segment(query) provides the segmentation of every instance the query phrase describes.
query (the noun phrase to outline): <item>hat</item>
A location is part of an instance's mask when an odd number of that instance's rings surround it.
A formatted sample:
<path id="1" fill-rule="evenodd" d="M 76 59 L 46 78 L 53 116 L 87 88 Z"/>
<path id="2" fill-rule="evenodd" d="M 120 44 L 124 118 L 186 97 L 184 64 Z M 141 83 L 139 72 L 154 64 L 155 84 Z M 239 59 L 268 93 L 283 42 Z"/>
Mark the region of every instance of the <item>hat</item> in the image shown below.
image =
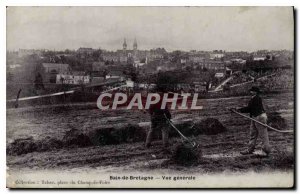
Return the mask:
<path id="1" fill-rule="evenodd" d="M 258 87 L 254 86 L 248 91 L 252 91 L 257 93 L 261 93 L 260 89 Z"/>

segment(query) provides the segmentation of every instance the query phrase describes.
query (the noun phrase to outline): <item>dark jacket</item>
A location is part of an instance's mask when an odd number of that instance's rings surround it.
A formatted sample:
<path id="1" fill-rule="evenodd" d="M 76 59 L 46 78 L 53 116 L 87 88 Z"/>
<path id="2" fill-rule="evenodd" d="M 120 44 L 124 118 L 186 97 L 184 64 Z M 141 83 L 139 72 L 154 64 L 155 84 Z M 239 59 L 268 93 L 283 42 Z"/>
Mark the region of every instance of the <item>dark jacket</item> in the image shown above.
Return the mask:
<path id="1" fill-rule="evenodd" d="M 161 109 L 162 100 L 161 102 L 161 99 L 158 103 L 154 104 L 149 107 L 149 112 L 151 117 L 151 121 L 154 122 L 159 122 L 166 121 L 165 114 L 168 119 L 171 119 L 171 115 L 169 111 L 167 106 L 163 109 Z"/>
<path id="2" fill-rule="evenodd" d="M 247 107 L 242 108 L 238 109 L 240 112 L 245 113 L 250 113 L 250 117 L 255 117 L 265 112 L 262 101 L 261 97 L 258 95 L 257 95 L 253 97 L 249 102 Z"/>

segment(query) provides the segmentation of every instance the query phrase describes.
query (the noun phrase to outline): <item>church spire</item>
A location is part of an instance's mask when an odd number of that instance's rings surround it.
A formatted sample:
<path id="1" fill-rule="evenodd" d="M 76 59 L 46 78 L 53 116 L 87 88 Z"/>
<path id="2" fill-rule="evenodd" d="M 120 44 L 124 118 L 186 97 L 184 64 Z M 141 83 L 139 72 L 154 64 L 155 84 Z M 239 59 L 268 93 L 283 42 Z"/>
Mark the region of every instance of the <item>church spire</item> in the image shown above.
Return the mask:
<path id="1" fill-rule="evenodd" d="M 125 50 L 127 50 L 127 46 L 126 39 L 124 37 L 123 50 L 127 51 Z"/>
<path id="2" fill-rule="evenodd" d="M 137 50 L 137 42 L 136 38 L 134 39 L 133 48 L 135 50 Z"/>

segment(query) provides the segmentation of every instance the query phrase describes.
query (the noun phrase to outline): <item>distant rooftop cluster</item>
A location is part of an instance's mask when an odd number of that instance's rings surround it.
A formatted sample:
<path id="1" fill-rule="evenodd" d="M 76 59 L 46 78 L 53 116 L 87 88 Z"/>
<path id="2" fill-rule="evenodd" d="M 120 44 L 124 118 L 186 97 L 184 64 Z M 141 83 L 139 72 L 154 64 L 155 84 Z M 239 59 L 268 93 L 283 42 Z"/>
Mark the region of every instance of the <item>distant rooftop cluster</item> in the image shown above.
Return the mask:
<path id="1" fill-rule="evenodd" d="M 86 84 L 98 84 L 110 80 L 147 82 L 148 79 L 153 79 L 153 75 L 160 72 L 174 72 L 172 73 L 190 72 L 190 76 L 184 78 L 192 83 L 204 84 L 209 82 L 213 83 L 217 83 L 225 77 L 229 73 L 250 69 L 274 68 L 277 67 L 293 66 L 294 53 L 292 51 L 282 50 L 277 51 L 273 50 L 259 50 L 254 52 L 238 51 L 228 51 L 217 49 L 210 51 L 199 51 L 197 50 L 183 51 L 178 50 L 170 52 L 163 48 L 155 48 L 148 50 L 141 50 L 138 46 L 138 42 L 136 38 L 133 41 L 131 50 L 128 46 L 128 42 L 125 37 L 120 44 L 120 48 L 114 51 L 110 51 L 103 49 L 97 49 L 86 47 L 81 47 L 76 50 L 71 50 L 57 51 L 42 49 L 20 49 L 16 51 L 7 52 L 7 65 L 9 74 L 12 79 L 16 78 L 19 72 L 33 71 L 29 75 L 40 75 L 45 83 L 49 83 L 48 87 L 54 87 L 50 84 L 71 84 L 75 85 Z"/>

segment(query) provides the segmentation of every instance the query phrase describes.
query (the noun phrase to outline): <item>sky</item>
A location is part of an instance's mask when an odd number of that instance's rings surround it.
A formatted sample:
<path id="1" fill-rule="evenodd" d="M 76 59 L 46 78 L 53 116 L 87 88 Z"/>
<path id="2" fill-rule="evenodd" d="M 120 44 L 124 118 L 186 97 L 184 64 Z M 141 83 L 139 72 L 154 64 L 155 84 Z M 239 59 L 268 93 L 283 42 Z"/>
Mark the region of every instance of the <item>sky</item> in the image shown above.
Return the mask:
<path id="1" fill-rule="evenodd" d="M 162 47 L 169 51 L 178 50 L 215 50 L 238 51 L 252 51 L 264 49 L 271 50 L 294 49 L 294 32 L 293 7 L 8 7 L 6 24 L 7 50 L 30 49 L 49 49 L 53 50 L 76 49 L 83 47 L 99 48 L 109 50 L 114 50 L 121 49 L 125 37 L 128 49 L 132 49 L 134 38 L 136 38 L 138 45 L 138 49 L 143 50 Z"/>

